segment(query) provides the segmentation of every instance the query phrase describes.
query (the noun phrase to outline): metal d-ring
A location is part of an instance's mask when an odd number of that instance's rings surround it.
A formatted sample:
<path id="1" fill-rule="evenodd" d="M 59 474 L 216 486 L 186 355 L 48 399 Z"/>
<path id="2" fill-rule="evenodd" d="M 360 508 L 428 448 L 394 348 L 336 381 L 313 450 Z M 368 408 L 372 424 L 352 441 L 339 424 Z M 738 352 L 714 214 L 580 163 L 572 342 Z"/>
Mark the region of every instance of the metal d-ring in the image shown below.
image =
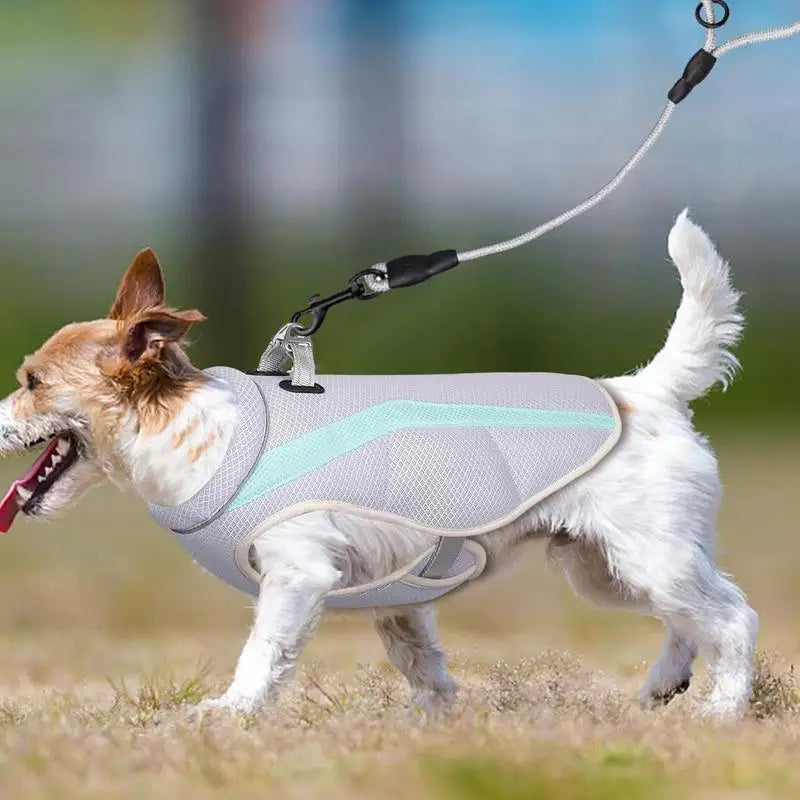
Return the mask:
<path id="1" fill-rule="evenodd" d="M 723 16 L 721 20 L 713 23 L 709 22 L 703 18 L 702 13 L 704 9 L 703 3 L 698 4 L 695 14 L 697 20 L 704 28 L 711 29 L 716 29 L 720 28 L 726 24 L 730 17 L 730 8 L 725 0 L 712 0 L 713 4 L 719 6 L 723 9 Z"/>

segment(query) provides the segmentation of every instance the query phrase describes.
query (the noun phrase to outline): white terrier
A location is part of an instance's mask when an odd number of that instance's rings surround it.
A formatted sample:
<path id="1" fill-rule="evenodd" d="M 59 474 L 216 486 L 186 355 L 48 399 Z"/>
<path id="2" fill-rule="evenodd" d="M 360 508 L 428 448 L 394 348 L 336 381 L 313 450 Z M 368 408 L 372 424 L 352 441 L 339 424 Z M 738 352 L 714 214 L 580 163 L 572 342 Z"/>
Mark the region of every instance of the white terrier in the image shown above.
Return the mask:
<path id="1" fill-rule="evenodd" d="M 645 704 L 665 703 L 688 687 L 694 658 L 700 650 L 710 663 L 713 686 L 703 710 L 710 716 L 729 719 L 746 713 L 751 692 L 752 665 L 758 620 L 739 589 L 714 565 L 715 519 L 721 492 L 715 457 L 707 442 L 692 428 L 689 402 L 704 395 L 715 383 L 727 383 L 739 364 L 728 348 L 737 343 L 744 325 L 727 267 L 705 234 L 683 213 L 669 236 L 669 252 L 680 273 L 684 294 L 665 345 L 651 363 L 635 374 L 602 382 L 621 410 L 624 432 L 615 450 L 590 472 L 536 505 L 511 525 L 477 538 L 488 554 L 487 575 L 521 543 L 546 536 L 574 591 L 595 603 L 649 614 L 661 620 L 668 630 L 663 649 L 640 695 Z M 154 254 L 147 249 L 139 254 L 124 277 L 108 319 L 65 326 L 24 362 L 18 373 L 20 388 L 0 404 L 0 455 L 49 443 L 30 471 L 16 483 L 0 510 L 0 527 L 8 528 L 18 510 L 31 517 L 48 518 L 105 478 L 130 486 L 147 501 L 178 506 L 206 484 L 223 459 L 237 419 L 233 394 L 191 365 L 180 343 L 190 326 L 205 319 L 198 311 L 178 311 L 165 307 L 163 276 Z M 200 707 L 252 713 L 274 699 L 324 612 L 327 592 L 381 579 L 424 553 L 436 540 L 428 534 L 343 514 L 320 511 L 254 534 L 251 561 L 262 577 L 253 626 L 228 691 Z M 376 626 L 391 662 L 405 675 L 424 708 L 447 706 L 457 692 L 438 643 L 434 611 L 430 605 L 376 611 Z"/>

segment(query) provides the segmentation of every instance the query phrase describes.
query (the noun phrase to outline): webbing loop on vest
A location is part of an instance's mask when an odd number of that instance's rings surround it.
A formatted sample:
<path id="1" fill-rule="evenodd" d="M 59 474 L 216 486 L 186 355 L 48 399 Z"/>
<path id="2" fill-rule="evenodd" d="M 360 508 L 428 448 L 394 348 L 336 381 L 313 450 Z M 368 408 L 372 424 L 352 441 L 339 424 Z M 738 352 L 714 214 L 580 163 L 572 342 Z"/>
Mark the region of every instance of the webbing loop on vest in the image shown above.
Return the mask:
<path id="1" fill-rule="evenodd" d="M 269 343 L 260 360 L 257 372 L 263 374 L 280 374 L 288 364 L 291 364 L 290 376 L 292 386 L 300 388 L 313 388 L 316 384 L 316 368 L 312 342 L 310 338 L 299 333 L 301 326 L 297 323 L 291 322 L 281 328 Z"/>

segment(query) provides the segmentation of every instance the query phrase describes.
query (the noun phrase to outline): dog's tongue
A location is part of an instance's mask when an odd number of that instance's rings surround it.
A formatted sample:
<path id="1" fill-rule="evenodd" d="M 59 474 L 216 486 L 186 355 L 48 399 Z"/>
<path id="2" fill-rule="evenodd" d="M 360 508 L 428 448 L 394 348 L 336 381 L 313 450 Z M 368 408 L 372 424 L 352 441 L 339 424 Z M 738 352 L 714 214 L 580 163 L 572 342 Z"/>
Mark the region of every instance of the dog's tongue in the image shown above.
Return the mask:
<path id="1" fill-rule="evenodd" d="M 45 464 L 50 460 L 58 445 L 58 439 L 54 439 L 43 452 L 24 476 L 14 482 L 0 504 L 0 533 L 6 534 L 10 529 L 18 513 L 24 504 L 24 502 L 17 492 L 18 487 L 22 487 L 30 492 L 34 491 L 38 485 L 38 477 Z"/>

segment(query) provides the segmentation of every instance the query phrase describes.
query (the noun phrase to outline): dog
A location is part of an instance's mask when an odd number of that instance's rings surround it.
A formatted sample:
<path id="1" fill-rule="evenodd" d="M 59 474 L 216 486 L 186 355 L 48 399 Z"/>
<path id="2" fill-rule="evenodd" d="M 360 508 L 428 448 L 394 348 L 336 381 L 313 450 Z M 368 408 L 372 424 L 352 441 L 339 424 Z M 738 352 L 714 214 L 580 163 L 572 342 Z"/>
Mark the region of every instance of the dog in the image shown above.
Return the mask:
<path id="1" fill-rule="evenodd" d="M 526 541 L 548 538 L 548 554 L 561 566 L 574 592 L 599 605 L 655 616 L 666 626 L 666 640 L 640 694 L 642 704 L 662 705 L 687 689 L 698 652 L 709 661 L 712 684 L 701 713 L 717 719 L 740 718 L 749 708 L 758 617 L 738 587 L 714 563 L 715 519 L 721 495 L 716 459 L 708 442 L 693 427 L 690 403 L 719 383 L 726 386 L 739 368 L 731 349 L 741 337 L 744 322 L 727 266 L 705 233 L 683 212 L 669 234 L 668 249 L 681 277 L 683 295 L 665 344 L 651 362 L 631 375 L 601 381 L 620 410 L 624 430 L 618 445 L 599 465 L 498 531 L 476 537 L 487 552 L 487 576 Z M 206 319 L 198 310 L 183 311 L 165 306 L 164 280 L 156 255 L 149 249 L 138 254 L 123 278 L 107 318 L 65 326 L 23 361 L 18 373 L 19 388 L 0 403 L 0 454 L 16 453 L 44 443 L 46 448 L 3 505 L 0 518 L 7 528 L 18 510 L 34 519 L 48 519 L 105 479 L 130 488 L 148 502 L 178 506 L 207 483 L 223 459 L 237 421 L 236 400 L 229 387 L 192 366 L 182 343 L 190 327 Z M 227 691 L 194 709 L 253 713 L 273 702 L 324 612 L 327 592 L 380 579 L 420 556 L 436 541 L 430 534 L 340 513 L 313 512 L 255 534 L 249 556 L 261 579 L 252 628 Z M 376 628 L 392 664 L 406 677 L 420 706 L 431 713 L 448 708 L 458 691 L 439 643 L 432 604 L 374 611 Z"/>

